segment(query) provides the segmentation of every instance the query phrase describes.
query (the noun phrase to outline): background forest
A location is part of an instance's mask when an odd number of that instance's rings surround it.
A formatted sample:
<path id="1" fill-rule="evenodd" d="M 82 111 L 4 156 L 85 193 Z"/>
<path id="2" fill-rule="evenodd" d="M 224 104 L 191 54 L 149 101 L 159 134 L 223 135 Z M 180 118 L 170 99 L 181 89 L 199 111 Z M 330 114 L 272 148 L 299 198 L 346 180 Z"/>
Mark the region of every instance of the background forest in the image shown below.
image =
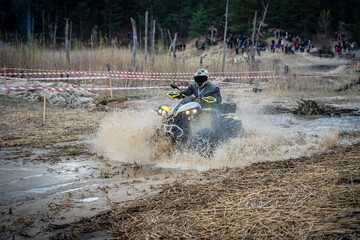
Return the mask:
<path id="1" fill-rule="evenodd" d="M 3 41 L 21 40 L 26 42 L 29 37 L 49 43 L 55 34 L 61 43 L 64 37 L 65 19 L 69 19 L 72 24 L 72 43 L 89 43 L 91 36 L 103 39 L 104 43 L 109 43 L 108 39 L 126 40 L 131 29 L 130 16 L 136 20 L 138 29 L 144 33 L 145 17 L 145 11 L 149 11 L 149 25 L 155 19 L 158 25 L 167 32 L 167 28 L 172 33 L 178 32 L 180 38 L 193 37 L 209 34 L 208 27 L 213 26 L 217 28 L 219 37 L 223 34 L 224 29 L 226 0 L 183 0 L 179 1 L 157 0 L 84 0 L 75 1 L 67 0 L 0 0 L 0 34 Z M 303 0 L 269 0 L 269 7 L 265 21 L 269 27 L 283 29 L 305 38 L 317 34 L 330 35 L 338 31 L 347 30 L 349 40 L 360 40 L 360 0 L 321 0 L 317 1 Z M 229 32 L 235 33 L 248 34 L 251 29 L 252 20 L 256 9 L 259 13 L 263 8 L 261 0 L 230 0 L 229 7 Z"/>

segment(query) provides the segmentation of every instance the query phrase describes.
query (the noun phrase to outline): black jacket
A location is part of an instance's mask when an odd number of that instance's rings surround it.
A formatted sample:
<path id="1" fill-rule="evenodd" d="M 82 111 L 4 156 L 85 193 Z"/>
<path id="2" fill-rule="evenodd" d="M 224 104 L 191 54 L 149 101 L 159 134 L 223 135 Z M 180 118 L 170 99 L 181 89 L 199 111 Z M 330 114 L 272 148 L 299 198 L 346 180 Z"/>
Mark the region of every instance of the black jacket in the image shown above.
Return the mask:
<path id="1" fill-rule="evenodd" d="M 195 97 L 201 99 L 200 100 L 200 104 L 204 107 L 216 106 L 222 102 L 222 99 L 219 87 L 215 84 L 211 82 L 208 82 L 203 88 L 199 88 L 199 86 L 195 83 L 191 85 L 185 90 L 180 93 L 181 94 L 188 96 L 194 95 Z M 213 97 L 217 100 L 216 101 L 210 103 L 203 100 L 201 100 L 202 97 L 209 97 L 209 96 Z"/>

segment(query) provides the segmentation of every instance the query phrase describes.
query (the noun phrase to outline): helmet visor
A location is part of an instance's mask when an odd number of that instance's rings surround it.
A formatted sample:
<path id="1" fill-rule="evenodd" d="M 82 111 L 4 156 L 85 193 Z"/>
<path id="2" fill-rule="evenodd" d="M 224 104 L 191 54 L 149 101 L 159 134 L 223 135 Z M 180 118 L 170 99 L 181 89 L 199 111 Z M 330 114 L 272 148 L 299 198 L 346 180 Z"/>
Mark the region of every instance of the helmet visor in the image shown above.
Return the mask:
<path id="1" fill-rule="evenodd" d="M 195 82 L 199 85 L 197 86 L 201 86 L 204 82 L 206 82 L 208 78 L 207 76 L 195 76 L 194 78 Z"/>

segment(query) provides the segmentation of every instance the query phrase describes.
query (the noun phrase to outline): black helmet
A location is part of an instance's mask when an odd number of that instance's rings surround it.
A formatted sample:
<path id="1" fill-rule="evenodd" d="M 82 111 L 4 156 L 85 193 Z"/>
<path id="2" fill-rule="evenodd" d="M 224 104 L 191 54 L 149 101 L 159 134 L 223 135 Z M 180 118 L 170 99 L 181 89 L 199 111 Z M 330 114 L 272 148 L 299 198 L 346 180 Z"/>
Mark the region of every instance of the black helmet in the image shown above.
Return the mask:
<path id="1" fill-rule="evenodd" d="M 206 85 L 207 83 L 207 82 L 209 75 L 208 71 L 205 69 L 199 69 L 194 75 L 194 79 L 197 84 L 200 88 Z"/>

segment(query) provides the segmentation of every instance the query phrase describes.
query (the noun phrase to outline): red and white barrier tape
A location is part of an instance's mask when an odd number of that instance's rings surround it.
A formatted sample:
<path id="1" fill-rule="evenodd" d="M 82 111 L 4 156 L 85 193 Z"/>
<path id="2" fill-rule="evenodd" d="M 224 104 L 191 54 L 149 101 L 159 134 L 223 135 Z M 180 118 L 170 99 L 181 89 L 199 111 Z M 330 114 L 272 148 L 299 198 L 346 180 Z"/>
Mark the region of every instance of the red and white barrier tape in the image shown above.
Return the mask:
<path id="1" fill-rule="evenodd" d="M 133 75 L 113 74 L 93 73 L 88 73 L 89 76 L 99 76 L 120 77 L 126 77 L 132 79 L 137 79 L 150 78 L 150 76 L 142 75 Z M 242 79 L 263 78 L 279 78 L 282 76 L 209 76 L 210 79 L 220 79 L 218 78 L 225 79 Z M 23 76 L 40 75 L 56 75 L 67 74 L 71 75 L 76 74 L 84 74 L 84 72 L 64 72 L 60 73 L 56 72 L 50 72 L 48 73 L 6 73 L 6 75 L 19 75 Z M 65 80 L 68 78 L 64 78 L 61 80 Z M 0 75 L 4 75 L 5 74 L 0 74 Z"/>
<path id="2" fill-rule="evenodd" d="M 121 74 L 127 74 L 130 78 L 130 76 L 139 75 L 153 75 L 158 76 L 156 75 L 165 76 L 176 76 L 180 75 L 182 77 L 189 76 L 193 77 L 193 73 L 168 73 L 162 72 L 164 73 L 150 72 L 134 72 L 118 71 L 114 71 L 107 72 L 105 71 L 101 72 L 97 72 L 75 71 L 71 71 L 53 70 L 31 69 L 11 68 L 7 68 L 6 69 L 13 70 L 34 71 L 42 71 L 40 72 L 18 72 L 6 73 L 6 75 L 68 75 L 66 74 L 72 75 L 85 74 L 99 76 L 103 75 L 108 76 L 106 75 Z M 273 71 L 253 71 L 249 72 L 214 72 L 214 74 L 224 74 L 245 73 L 256 73 L 275 72 Z M 0 70 L 5 70 L 5 68 L 3 68 Z M 5 73 L 1 73 L 2 76 Z"/>
<path id="3" fill-rule="evenodd" d="M 274 71 L 244 71 L 242 72 L 210 72 L 210 74 L 224 74 L 222 73 L 229 74 L 235 74 L 250 73 L 265 73 L 276 72 Z"/>
<path id="4" fill-rule="evenodd" d="M 220 79 L 218 78 L 223 79 L 247 79 L 260 78 L 264 79 L 271 78 L 280 78 L 283 76 L 230 76 L 226 77 L 225 75 L 225 77 L 217 76 L 209 76 L 209 78 L 216 79 Z"/>
<path id="5" fill-rule="evenodd" d="M 166 89 L 171 87 L 169 86 L 156 86 L 152 87 L 130 87 L 110 88 L 61 88 L 41 87 L 1 87 L 0 90 L 38 90 L 57 91 L 95 91 L 114 90 L 133 90 L 152 89 Z M 189 87 L 187 86 L 180 86 L 177 88 L 181 89 L 185 89 Z M 220 88 L 229 88 L 233 86 L 231 86 L 223 86 Z M 245 83 L 244 86 L 246 85 Z"/>
<path id="6" fill-rule="evenodd" d="M 8 73 L 7 71 L 6 75 L 24 76 L 39 75 L 67 75 L 67 74 L 71 75 L 86 74 L 86 72 L 38 72 L 26 73 L 22 72 L 16 73 Z M 92 75 L 96 75 L 100 76 L 105 75 L 107 74 L 90 74 Z M 0 75 L 5 75 L 5 73 L 0 73 Z"/>
<path id="7" fill-rule="evenodd" d="M 302 75 L 303 76 L 298 76 L 296 77 L 305 78 L 316 78 L 331 77 L 338 77 L 341 75 L 312 75 L 308 76 Z"/>
<path id="8" fill-rule="evenodd" d="M 54 70 L 38 69 L 34 69 L 18 68 L 0 68 L 1 71 L 7 70 L 11 70 L 24 71 L 37 71 L 48 72 L 57 71 L 59 72 L 63 70 Z"/>
<path id="9" fill-rule="evenodd" d="M 166 81 L 183 82 L 194 82 L 194 80 L 177 79 L 173 79 L 159 78 L 161 79 L 157 78 L 151 78 L 145 77 L 147 78 L 129 78 L 131 79 L 127 78 L 110 78 L 113 80 L 137 80 L 154 81 Z"/>
<path id="10" fill-rule="evenodd" d="M 109 77 L 78 77 L 60 78 L 20 78 L 8 77 L 7 80 L 22 80 L 39 81 L 51 81 L 68 80 L 84 80 L 101 79 L 109 79 Z M 4 77 L 0 77 L 2 79 L 4 79 Z"/>
<path id="11" fill-rule="evenodd" d="M 7 88 L 1 87 L 0 89 L 3 90 L 38 90 L 57 91 L 93 91 L 112 90 L 128 90 L 147 89 L 154 89 L 171 88 L 168 86 L 158 86 L 156 87 L 130 87 L 110 88 L 61 88 L 41 87 L 5 87 Z"/>

